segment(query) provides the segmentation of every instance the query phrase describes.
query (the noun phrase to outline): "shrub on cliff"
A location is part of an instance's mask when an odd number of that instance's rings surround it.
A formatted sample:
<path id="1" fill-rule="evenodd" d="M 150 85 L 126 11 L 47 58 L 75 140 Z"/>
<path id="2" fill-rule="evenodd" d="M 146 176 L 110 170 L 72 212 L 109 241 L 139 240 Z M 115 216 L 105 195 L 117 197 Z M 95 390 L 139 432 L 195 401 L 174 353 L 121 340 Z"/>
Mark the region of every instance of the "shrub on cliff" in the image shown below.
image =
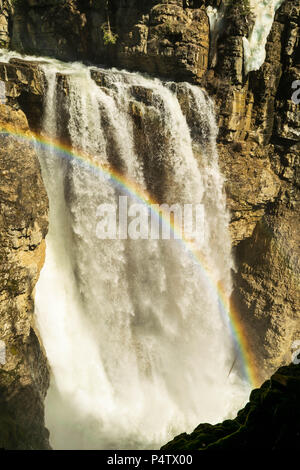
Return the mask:
<path id="1" fill-rule="evenodd" d="M 113 33 L 111 30 L 110 26 L 108 23 L 104 23 L 101 27 L 103 34 L 103 41 L 105 45 L 114 45 L 116 42 L 118 38 L 118 35 Z"/>

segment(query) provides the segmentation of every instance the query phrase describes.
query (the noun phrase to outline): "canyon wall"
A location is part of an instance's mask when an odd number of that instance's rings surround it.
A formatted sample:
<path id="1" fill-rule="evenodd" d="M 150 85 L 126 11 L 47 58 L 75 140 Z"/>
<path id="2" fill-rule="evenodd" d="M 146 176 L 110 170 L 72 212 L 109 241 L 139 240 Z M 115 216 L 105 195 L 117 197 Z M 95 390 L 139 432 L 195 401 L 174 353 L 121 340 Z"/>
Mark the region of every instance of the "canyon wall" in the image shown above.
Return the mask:
<path id="1" fill-rule="evenodd" d="M 42 180 L 37 156 L 31 144 L 19 139 L 15 133 L 30 137 L 30 131 L 25 114 L 8 103 L 3 98 L 0 107 L 0 179 L 0 314 L 1 361 L 0 376 L 0 448 L 13 449 L 40 449 L 49 448 L 48 433 L 44 426 L 44 400 L 49 384 L 49 372 L 46 358 L 36 330 L 33 312 L 33 299 L 34 287 L 44 261 L 45 251 L 45 237 L 47 230 L 48 201 Z"/>
<path id="2" fill-rule="evenodd" d="M 292 342 L 300 338 L 299 311 L 299 148 L 299 105 L 292 100 L 292 84 L 300 79 L 299 0 L 285 0 L 277 13 L 267 42 L 265 62 L 259 70 L 245 75 L 243 40 L 253 25 L 253 18 L 237 7 L 225 11 L 223 28 L 219 32 L 214 60 L 209 23 L 205 8 L 209 5 L 218 6 L 221 1 L 183 0 L 158 1 L 154 0 L 69 1 L 49 0 L 3 0 L 0 4 L 0 40 L 2 45 L 28 54 L 47 55 L 64 60 L 79 60 L 145 72 L 174 80 L 186 80 L 203 86 L 215 100 L 218 114 L 220 164 L 226 179 L 226 193 L 231 215 L 231 232 L 236 262 L 232 302 L 236 307 L 247 330 L 263 381 L 282 364 L 290 362 Z M 31 397 L 38 397 L 39 408 L 29 411 L 37 430 L 42 424 L 42 401 L 49 383 L 46 361 L 35 332 L 32 314 L 32 292 L 43 258 L 43 244 L 47 223 L 47 203 L 34 150 L 21 147 L 13 140 L 7 138 L 10 144 L 1 146 L 1 164 L 7 178 L 14 171 L 17 176 L 7 187 L 8 193 L 3 192 L 1 179 L 1 209 L 10 201 L 10 216 L 2 217 L 6 209 L 1 210 L 1 247 L 6 276 L 15 287 L 14 292 L 5 285 L 1 286 L 4 309 L 3 338 L 10 344 L 18 344 L 16 357 L 9 354 L 6 369 L 17 374 L 17 382 L 10 382 L 12 374 L 3 375 L 4 406 L 18 399 L 25 387 Z M 13 124 L 16 119 L 35 131 L 40 128 L 44 81 L 37 64 L 13 60 L 10 66 L 0 64 L 0 77 L 6 84 L 7 103 L 2 105 L 1 118 Z M 31 445 L 46 446 L 47 437 L 44 431 L 39 443 Z M 27 197 L 32 199 L 30 210 L 26 211 Z M 19 235 L 14 245 L 16 230 Z M 16 325 L 20 321 L 20 331 Z"/>
<path id="3" fill-rule="evenodd" d="M 11 37 L 10 30 L 12 18 L 12 1 L 10 0 L 1 0 L 0 3 L 0 47 L 5 47 L 3 48 L 9 47 L 11 41 Z"/>
<path id="4" fill-rule="evenodd" d="M 214 68 L 207 70 L 200 82 L 214 97 L 219 111 L 219 143 L 220 163 L 227 180 L 226 188 L 231 216 L 231 232 L 236 260 L 235 287 L 232 300 L 237 309 L 246 328 L 263 380 L 280 365 L 289 362 L 291 355 L 291 343 L 300 336 L 299 307 L 299 231 L 297 227 L 299 219 L 299 105 L 291 99 L 294 92 L 293 83 L 300 78 L 300 66 L 299 25 L 300 3 L 286 0 L 278 11 L 266 44 L 266 60 L 259 70 L 245 74 L 243 38 L 251 26 L 251 19 L 240 15 L 237 8 L 225 13 L 225 25 L 220 33 L 217 48 L 217 61 Z"/>
<path id="5" fill-rule="evenodd" d="M 130 70 L 134 69 L 164 76 L 170 76 L 174 79 L 188 80 L 202 76 L 208 65 L 209 37 L 209 24 L 205 9 L 204 2 L 198 0 L 190 1 L 174 0 L 170 1 L 138 0 L 121 1 L 117 0 L 72 0 L 68 1 L 22 0 L 17 3 L 13 24 L 11 44 L 12 48 L 22 52 L 53 56 L 63 60 L 78 60 L 111 65 Z"/>
<path id="6" fill-rule="evenodd" d="M 279 366 L 290 361 L 292 342 L 300 337 L 299 308 L 299 271 L 299 166 L 300 135 L 299 130 L 300 118 L 299 105 L 291 99 L 295 89 L 291 85 L 300 78 L 300 62 L 299 27 L 300 1 L 285 1 L 277 13 L 267 42 L 265 62 L 259 70 L 250 72 L 249 76 L 238 76 L 233 63 L 223 68 L 208 72 L 207 85 L 216 98 L 220 111 L 220 155 L 224 173 L 227 178 L 228 203 L 232 214 L 231 230 L 235 249 L 237 268 L 233 300 L 248 331 L 248 335 L 257 359 L 257 366 L 261 371 L 261 378 L 265 378 Z M 228 39 L 228 28 L 224 37 L 220 37 L 221 53 Z M 242 47 L 238 55 L 243 56 Z"/>

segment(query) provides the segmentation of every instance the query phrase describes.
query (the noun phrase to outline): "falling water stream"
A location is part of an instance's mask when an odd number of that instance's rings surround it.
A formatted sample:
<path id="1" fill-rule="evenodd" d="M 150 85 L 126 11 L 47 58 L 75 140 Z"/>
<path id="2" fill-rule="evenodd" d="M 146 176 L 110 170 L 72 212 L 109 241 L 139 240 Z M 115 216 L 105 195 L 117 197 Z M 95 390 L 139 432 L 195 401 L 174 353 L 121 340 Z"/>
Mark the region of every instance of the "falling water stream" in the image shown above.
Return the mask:
<path id="1" fill-rule="evenodd" d="M 266 58 L 266 44 L 274 19 L 276 12 L 282 4 L 284 0 L 249 0 L 249 4 L 254 22 L 253 26 L 248 37 L 243 37 L 245 73 L 260 69 Z M 212 67 L 216 65 L 216 56 L 218 35 L 221 31 L 223 27 L 223 17 L 227 0 L 223 0 L 219 8 L 215 8 L 208 6 L 206 10 L 209 18 L 210 24 L 211 45 L 210 52 L 211 58 L 210 58 Z"/>
<path id="2" fill-rule="evenodd" d="M 228 378 L 228 373 L 235 354 L 226 320 L 222 318 L 217 286 L 221 281 L 229 296 L 231 287 L 230 272 L 232 264 L 222 177 L 219 170 L 216 143 L 217 130 L 212 103 L 203 91 L 188 84 L 164 83 L 135 74 L 113 70 L 97 70 L 76 64 L 66 66 L 60 72 L 66 76 L 67 93 L 62 103 L 57 77 L 57 64 L 42 65 L 47 81 L 43 133 L 47 136 L 58 137 L 65 122 L 61 117 L 63 108 L 68 110 L 67 130 L 72 147 L 90 155 L 102 166 L 117 164 L 125 175 L 147 191 L 162 204 L 204 204 L 205 226 L 204 256 L 210 269 L 210 277 L 184 244 L 176 240 L 102 240 L 97 237 L 97 209 L 100 204 L 117 204 L 120 195 L 128 195 L 130 205 L 136 203 L 135 198 L 101 173 L 85 167 L 76 159 L 66 160 L 56 150 L 40 152 L 43 175 L 50 201 L 50 228 L 47 240 L 47 257 L 36 291 L 36 308 L 39 326 L 53 373 L 52 383 L 46 402 L 47 424 L 50 428 L 53 448 L 156 448 L 180 431 L 190 430 L 201 421 L 215 422 L 237 409 L 245 399 L 247 389 L 236 369 Z M 90 76 L 99 72 L 105 85 L 98 86 Z"/>
<path id="3" fill-rule="evenodd" d="M 255 20 L 253 28 L 250 34 L 249 38 L 244 38 L 244 51 L 245 69 L 246 73 L 260 68 L 264 62 L 266 57 L 266 52 L 265 48 L 268 36 L 271 30 L 275 15 L 276 12 L 283 2 L 283 0 L 250 0 L 250 4 Z"/>

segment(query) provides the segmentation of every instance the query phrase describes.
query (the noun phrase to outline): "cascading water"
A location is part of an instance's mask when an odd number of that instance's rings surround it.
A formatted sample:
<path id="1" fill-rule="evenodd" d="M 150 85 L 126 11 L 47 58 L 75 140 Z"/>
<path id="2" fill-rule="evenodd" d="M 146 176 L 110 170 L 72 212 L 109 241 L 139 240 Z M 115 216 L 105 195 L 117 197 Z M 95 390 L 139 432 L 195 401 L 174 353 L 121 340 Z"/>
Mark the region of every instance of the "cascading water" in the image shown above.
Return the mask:
<path id="1" fill-rule="evenodd" d="M 248 73 L 251 71 L 258 70 L 264 62 L 266 56 L 266 52 L 265 48 L 268 36 L 271 30 L 275 15 L 276 12 L 283 2 L 283 0 L 250 0 L 250 5 L 255 18 L 255 22 L 249 38 L 243 38 L 244 44 L 244 50 L 245 72 Z"/>
<path id="2" fill-rule="evenodd" d="M 233 397 L 237 390 L 227 376 L 233 359 L 233 352 L 226 326 L 220 316 L 216 284 L 221 281 L 230 292 L 230 273 L 231 263 L 228 223 L 215 144 L 216 130 L 211 103 L 201 90 L 186 84 L 164 86 L 159 80 L 146 79 L 136 74 L 105 72 L 108 88 L 99 87 L 91 78 L 89 69 L 84 67 L 67 72 L 69 125 L 68 129 L 73 147 L 91 155 L 103 165 L 118 161 L 123 172 L 162 201 L 168 203 L 203 203 L 205 208 L 206 236 L 205 257 L 213 274 L 213 283 L 207 282 L 199 265 L 177 241 L 147 240 L 99 240 L 96 236 L 97 207 L 104 203 L 115 203 L 122 192 L 102 175 L 83 168 L 77 161 L 63 161 L 55 153 L 43 155 L 44 177 L 50 200 L 50 230 L 47 242 L 47 259 L 37 288 L 36 303 L 40 328 L 54 376 L 47 403 L 47 421 L 52 433 L 52 443 L 55 448 L 126 448 L 157 447 L 176 432 L 194 427 L 200 420 L 217 421 L 232 409 Z M 55 91 L 55 74 L 52 66 L 43 66 L 49 84 L 45 107 L 44 133 L 51 136 L 59 127 Z M 137 130 L 130 108 L 134 102 L 138 106 L 143 128 L 141 139 L 147 150 L 147 161 L 141 160 L 135 140 Z M 151 105 L 134 101 L 133 87 L 151 92 Z M 149 175 L 158 165 L 165 176 L 156 194 L 157 181 L 149 181 Z M 178 97 L 195 120 L 192 137 Z"/>
<path id="3" fill-rule="evenodd" d="M 224 25 L 224 20 L 225 4 L 223 1 L 219 7 L 220 8 L 216 8 L 211 6 L 206 7 L 206 11 L 209 19 L 210 29 L 210 53 L 209 51 L 210 59 L 210 66 L 215 68 L 217 61 L 217 45 L 219 36 L 223 29 Z"/>
<path id="4" fill-rule="evenodd" d="M 283 2 L 283 0 L 249 0 L 251 11 L 254 17 L 254 25 L 248 38 L 243 37 L 245 73 L 248 74 L 250 71 L 259 70 L 266 58 L 266 51 L 265 49 L 269 33 L 270 33 L 276 12 Z M 211 45 L 210 48 L 210 63 L 213 68 L 216 64 L 216 56 L 218 35 L 223 26 L 223 17 L 226 6 L 226 0 L 223 0 L 218 9 L 210 6 L 207 7 L 207 14 L 209 18 L 210 26 Z"/>
<path id="5" fill-rule="evenodd" d="M 241 378 L 237 367 L 228 375 L 236 354 L 226 319 L 222 318 L 217 286 L 221 283 L 229 297 L 231 288 L 230 272 L 232 264 L 223 182 L 218 166 L 216 143 L 217 130 L 212 102 L 200 88 L 184 83 L 166 83 L 131 73 L 91 68 L 78 64 L 64 64 L 51 60 L 41 65 L 47 81 L 44 112 L 43 135 L 60 140 L 62 133 L 82 159 L 66 159 L 55 149 L 37 147 L 50 203 L 50 220 L 45 264 L 36 288 L 36 312 L 38 324 L 52 372 L 51 386 L 46 401 L 46 424 L 50 430 L 52 446 L 57 449 L 92 449 L 157 448 L 179 432 L 190 431 L 200 422 L 216 422 L 233 413 L 245 402 L 249 388 Z M 209 275 L 184 243 L 174 240 L 98 239 L 97 234 L 98 209 L 101 204 L 117 205 L 119 196 L 127 195 L 129 209 L 136 201 L 135 195 L 92 165 L 83 164 L 87 155 L 104 168 L 116 166 L 125 177 L 134 181 L 162 204 L 202 204 L 204 208 L 205 236 L 201 252 L 209 269 Z M 92 76 L 100 79 L 97 85 Z"/>

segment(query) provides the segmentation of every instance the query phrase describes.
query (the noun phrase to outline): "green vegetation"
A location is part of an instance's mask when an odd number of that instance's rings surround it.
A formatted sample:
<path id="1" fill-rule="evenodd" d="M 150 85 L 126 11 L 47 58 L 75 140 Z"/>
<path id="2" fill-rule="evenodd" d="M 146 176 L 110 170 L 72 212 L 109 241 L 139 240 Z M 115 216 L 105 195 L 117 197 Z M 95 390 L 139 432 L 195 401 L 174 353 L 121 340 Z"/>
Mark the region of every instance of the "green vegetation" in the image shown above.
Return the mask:
<path id="1" fill-rule="evenodd" d="M 163 24 L 165 29 L 167 33 L 172 33 L 173 29 L 173 25 L 170 19 L 167 19 Z"/>
<path id="2" fill-rule="evenodd" d="M 113 45 L 117 42 L 118 36 L 118 35 L 113 33 L 111 29 L 110 16 L 110 9 L 111 5 L 110 4 L 110 0 L 105 0 L 105 8 L 107 20 L 106 22 L 102 24 L 101 28 L 103 33 L 103 39 L 104 45 L 108 46 L 109 45 Z"/>
<path id="3" fill-rule="evenodd" d="M 104 23 L 101 27 L 103 34 L 103 40 L 105 45 L 113 45 L 117 42 L 118 36 L 119 35 L 115 34 L 111 31 L 110 24 L 108 23 Z"/>
<path id="4" fill-rule="evenodd" d="M 274 451 L 299 448 L 300 422 L 300 408 L 299 404 L 300 386 L 300 364 L 292 364 L 278 369 L 276 373 L 258 389 L 254 389 L 251 393 L 249 401 L 243 409 L 239 411 L 236 418 L 232 420 L 226 420 L 222 423 L 212 425 L 205 423 L 200 425 L 190 434 L 181 434 L 162 447 L 162 451 L 175 452 L 198 450 L 219 451 L 237 451 L 250 452 L 254 449 L 260 449 Z"/>

